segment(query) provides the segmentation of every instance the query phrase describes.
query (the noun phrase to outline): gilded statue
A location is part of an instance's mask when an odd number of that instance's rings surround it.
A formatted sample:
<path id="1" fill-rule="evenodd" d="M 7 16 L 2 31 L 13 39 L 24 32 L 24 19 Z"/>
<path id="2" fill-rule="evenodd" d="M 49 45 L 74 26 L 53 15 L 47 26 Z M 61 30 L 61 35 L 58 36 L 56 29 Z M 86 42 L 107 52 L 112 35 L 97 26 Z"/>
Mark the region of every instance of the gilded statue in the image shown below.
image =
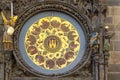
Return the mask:
<path id="1" fill-rule="evenodd" d="M 13 49 L 13 48 L 12 44 L 13 46 L 12 42 L 13 44 L 12 40 L 12 36 L 14 32 L 14 28 L 16 20 L 17 20 L 18 16 L 12 16 L 14 17 L 11 16 L 9 20 L 8 20 L 4 14 L 4 13 L 1 9 L 0 11 L 4 24 L 3 32 L 4 30 L 3 38 L 4 50 L 7 51 L 12 51 Z"/>

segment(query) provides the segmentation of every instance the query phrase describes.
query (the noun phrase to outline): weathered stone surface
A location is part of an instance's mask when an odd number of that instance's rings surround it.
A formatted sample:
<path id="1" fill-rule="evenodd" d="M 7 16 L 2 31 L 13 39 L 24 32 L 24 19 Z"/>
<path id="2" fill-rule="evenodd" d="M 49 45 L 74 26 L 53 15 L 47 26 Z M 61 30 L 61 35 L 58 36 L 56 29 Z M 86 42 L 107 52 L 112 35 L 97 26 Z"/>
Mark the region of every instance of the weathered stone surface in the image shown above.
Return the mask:
<path id="1" fill-rule="evenodd" d="M 110 64 L 109 67 L 108 71 L 111 72 L 120 72 L 120 64 Z"/>
<path id="2" fill-rule="evenodd" d="M 4 26 L 0 25 L 0 52 L 2 49 L 2 39 L 3 31 L 2 33 L 3 29 L 2 27 Z"/>
<path id="3" fill-rule="evenodd" d="M 0 52 L 0 80 L 4 80 L 4 62 L 3 64 L 4 60 L 4 57 L 3 53 Z"/>
<path id="4" fill-rule="evenodd" d="M 14 80 L 94 80 L 90 77 L 84 78 L 78 78 L 80 77 L 75 78 L 71 77 L 67 78 L 44 78 L 32 77 L 15 77 L 11 79 Z"/>
<path id="5" fill-rule="evenodd" d="M 107 24 L 105 25 L 109 26 L 109 31 L 113 31 L 111 32 L 115 31 L 115 25 L 111 24 L 107 25 Z"/>
<path id="6" fill-rule="evenodd" d="M 109 64 L 120 64 L 120 55 L 119 51 L 113 51 L 110 53 Z"/>
<path id="7" fill-rule="evenodd" d="M 111 39 L 111 41 L 117 41 L 120 40 L 119 36 L 119 32 L 115 32 L 115 33 Z M 115 43 L 117 42 L 113 42 Z"/>
<path id="8" fill-rule="evenodd" d="M 105 23 L 108 24 L 112 24 L 113 20 L 113 17 L 107 17 Z"/>
<path id="9" fill-rule="evenodd" d="M 110 51 L 113 51 L 114 47 L 113 49 L 114 41 L 110 41 Z"/>
<path id="10" fill-rule="evenodd" d="M 120 7 L 115 5 L 113 8 L 114 9 L 113 13 L 115 14 L 112 15 L 119 16 L 120 16 Z"/>
<path id="11" fill-rule="evenodd" d="M 115 41 L 114 44 L 114 50 L 116 51 L 120 51 L 120 41 Z M 120 59 L 120 55 L 119 53 L 119 57 Z M 117 37 L 116 36 L 116 38 L 117 38 Z M 118 57 L 117 56 L 117 58 L 118 58 Z"/>
<path id="12" fill-rule="evenodd" d="M 120 4 L 118 0 L 107 0 L 107 4 L 109 4 L 109 6 L 115 6 L 115 5 L 119 6 Z"/>
<path id="13" fill-rule="evenodd" d="M 114 17 L 112 16 L 114 11 L 113 12 L 114 8 L 113 7 L 108 5 L 108 7 L 107 18 L 109 16 Z"/>
<path id="14" fill-rule="evenodd" d="M 3 24 L 3 21 L 1 15 L 0 18 L 0 24 Z"/>
<path id="15" fill-rule="evenodd" d="M 119 26 L 117 25 L 120 25 L 120 15 L 114 15 L 116 16 L 112 16 L 114 17 L 114 22 L 113 20 L 114 26 L 115 24 L 118 28 Z M 120 13 L 120 12 L 119 11 L 119 13 Z"/>
<path id="16" fill-rule="evenodd" d="M 115 26 L 114 30 L 119 32 L 120 30 L 120 23 L 116 25 Z"/>
<path id="17" fill-rule="evenodd" d="M 108 80 L 120 80 L 120 73 L 108 73 Z"/>

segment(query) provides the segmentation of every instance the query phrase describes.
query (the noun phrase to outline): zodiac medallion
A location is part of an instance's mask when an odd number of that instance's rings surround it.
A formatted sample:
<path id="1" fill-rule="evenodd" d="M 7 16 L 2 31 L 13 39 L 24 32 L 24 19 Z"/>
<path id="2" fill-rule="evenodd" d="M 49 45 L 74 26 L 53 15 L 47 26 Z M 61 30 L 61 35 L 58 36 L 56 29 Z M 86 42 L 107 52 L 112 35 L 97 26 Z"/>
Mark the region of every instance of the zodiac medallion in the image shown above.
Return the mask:
<path id="1" fill-rule="evenodd" d="M 52 53 L 59 51 L 59 49 L 60 49 L 62 44 L 60 39 L 56 36 L 48 36 L 44 41 L 44 46 L 46 49 L 48 51 Z"/>
<path id="2" fill-rule="evenodd" d="M 54 16 L 47 16 L 49 17 L 45 17 L 41 18 L 33 23 L 29 28 L 26 33 L 24 43 L 25 41 L 25 46 L 26 52 L 30 59 L 33 63 L 41 68 L 49 70 L 56 70 L 64 68 L 72 63 L 76 58 L 78 54 L 80 47 L 80 37 L 76 29 L 72 24 L 72 23 L 63 18 L 58 17 Z"/>

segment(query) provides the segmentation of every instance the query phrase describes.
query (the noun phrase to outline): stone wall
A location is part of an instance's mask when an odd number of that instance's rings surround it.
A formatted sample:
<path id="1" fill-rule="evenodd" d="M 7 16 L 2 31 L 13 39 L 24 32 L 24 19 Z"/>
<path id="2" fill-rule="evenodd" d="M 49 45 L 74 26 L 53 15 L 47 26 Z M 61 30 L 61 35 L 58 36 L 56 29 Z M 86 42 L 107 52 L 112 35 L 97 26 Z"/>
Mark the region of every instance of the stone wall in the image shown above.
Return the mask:
<path id="1" fill-rule="evenodd" d="M 108 80 L 120 80 L 120 0 L 107 0 L 108 9 L 108 13 L 106 22 L 107 23 L 105 24 L 110 26 L 110 31 L 114 31 L 115 34 L 114 35 L 111 40 L 110 56 L 109 61 L 108 77 Z"/>
<path id="2" fill-rule="evenodd" d="M 2 39 L 3 31 L 2 33 L 3 27 L 2 17 L 0 15 L 0 80 L 3 80 L 4 78 L 4 54 L 2 52 Z"/>

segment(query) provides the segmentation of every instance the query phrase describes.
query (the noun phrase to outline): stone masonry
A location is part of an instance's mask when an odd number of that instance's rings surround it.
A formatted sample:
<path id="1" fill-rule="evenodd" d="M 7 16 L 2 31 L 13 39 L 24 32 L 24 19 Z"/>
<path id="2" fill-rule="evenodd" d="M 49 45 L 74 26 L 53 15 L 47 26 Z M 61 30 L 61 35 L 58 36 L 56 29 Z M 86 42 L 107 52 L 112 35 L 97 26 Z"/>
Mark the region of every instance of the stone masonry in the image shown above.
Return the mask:
<path id="1" fill-rule="evenodd" d="M 108 76 L 108 80 L 120 80 L 120 0 L 107 0 L 108 10 L 106 24 L 107 25 L 110 27 L 110 31 L 113 31 L 115 33 L 111 40 L 111 44 L 110 53 L 109 61 Z"/>

